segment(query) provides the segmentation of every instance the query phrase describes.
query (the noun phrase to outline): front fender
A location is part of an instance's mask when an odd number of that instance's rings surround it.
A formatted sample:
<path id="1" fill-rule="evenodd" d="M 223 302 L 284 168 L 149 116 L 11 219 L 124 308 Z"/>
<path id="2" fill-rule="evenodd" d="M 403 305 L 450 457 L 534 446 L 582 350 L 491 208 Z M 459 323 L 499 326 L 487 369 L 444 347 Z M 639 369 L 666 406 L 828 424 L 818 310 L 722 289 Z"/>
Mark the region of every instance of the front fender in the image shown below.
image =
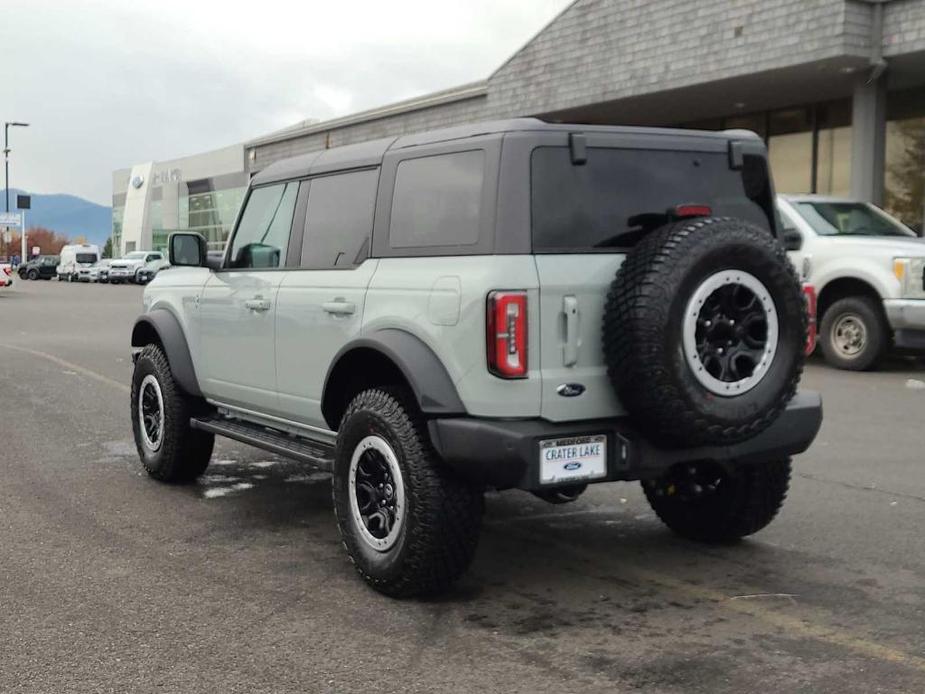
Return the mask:
<path id="1" fill-rule="evenodd" d="M 167 309 L 156 309 L 144 314 L 137 319 L 132 332 L 132 347 L 139 348 L 154 342 L 160 343 L 166 354 L 174 378 L 183 390 L 191 396 L 202 397 L 186 338 L 178 319 Z"/>

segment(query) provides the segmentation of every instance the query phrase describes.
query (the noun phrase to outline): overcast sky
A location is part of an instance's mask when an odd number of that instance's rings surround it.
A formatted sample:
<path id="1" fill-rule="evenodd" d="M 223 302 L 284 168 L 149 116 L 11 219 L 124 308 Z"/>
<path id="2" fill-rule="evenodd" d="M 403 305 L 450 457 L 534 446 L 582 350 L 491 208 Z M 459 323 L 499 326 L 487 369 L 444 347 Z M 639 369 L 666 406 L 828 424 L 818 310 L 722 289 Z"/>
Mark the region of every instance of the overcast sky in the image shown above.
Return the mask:
<path id="1" fill-rule="evenodd" d="M 4 0 L 0 26 L 0 73 L 4 76 L 0 99 L 0 121 L 28 121 L 32 127 L 11 129 L 10 186 L 43 193 L 71 193 L 108 205 L 111 201 L 111 171 L 140 162 L 173 158 L 240 142 L 309 118 L 328 119 L 486 77 L 570 2 L 567 0 L 253 0 L 249 2 L 198 0 L 104 0 L 88 1 Z"/>

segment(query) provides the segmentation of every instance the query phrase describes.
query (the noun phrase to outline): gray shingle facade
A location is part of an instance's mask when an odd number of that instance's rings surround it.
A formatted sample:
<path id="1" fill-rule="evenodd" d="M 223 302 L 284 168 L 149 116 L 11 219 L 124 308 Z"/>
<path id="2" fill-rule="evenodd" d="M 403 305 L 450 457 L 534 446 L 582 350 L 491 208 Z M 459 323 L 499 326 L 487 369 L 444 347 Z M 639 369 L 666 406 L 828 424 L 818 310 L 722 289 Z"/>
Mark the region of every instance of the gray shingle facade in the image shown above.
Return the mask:
<path id="1" fill-rule="evenodd" d="M 763 108 L 786 106 L 802 94 L 824 98 L 849 97 L 871 58 L 875 6 L 866 0 L 577 0 L 481 84 L 465 86 L 456 98 L 451 91 L 432 102 L 425 98 L 347 118 L 295 129 L 249 142 L 250 166 L 257 171 L 275 160 L 327 147 L 484 119 L 528 115 L 543 115 L 590 122 L 642 122 L 665 125 L 729 113 L 731 104 L 717 105 L 715 114 L 708 109 L 717 94 L 742 92 L 742 98 Z M 925 51 L 925 0 L 891 0 L 884 3 L 882 53 L 889 59 Z M 679 93 L 667 109 L 658 96 Z M 610 110 L 588 110 L 609 103 Z M 700 103 L 695 103 L 698 86 L 701 90 Z"/>

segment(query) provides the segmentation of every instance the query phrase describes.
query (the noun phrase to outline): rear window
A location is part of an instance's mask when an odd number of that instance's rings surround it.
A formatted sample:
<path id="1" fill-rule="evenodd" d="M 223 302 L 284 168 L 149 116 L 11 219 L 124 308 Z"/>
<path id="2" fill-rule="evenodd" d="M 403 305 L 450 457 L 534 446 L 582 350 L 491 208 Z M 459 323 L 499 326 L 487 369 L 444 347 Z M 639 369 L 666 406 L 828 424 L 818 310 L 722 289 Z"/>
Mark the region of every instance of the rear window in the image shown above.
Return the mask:
<path id="1" fill-rule="evenodd" d="M 692 203 L 710 206 L 713 216 L 734 216 L 769 229 L 771 224 L 766 213 L 746 192 L 741 171 L 730 169 L 727 153 L 718 153 L 608 148 L 589 148 L 585 165 L 573 165 L 568 147 L 539 147 L 532 153 L 531 168 L 532 189 L 531 194 L 533 248 L 535 252 L 594 252 L 633 246 L 646 233 L 670 221 L 666 211 L 678 205 Z M 751 179 L 749 187 L 754 197 L 767 190 L 766 169 L 762 166 L 760 185 Z M 755 176 L 755 166 L 747 166 L 750 176 Z"/>

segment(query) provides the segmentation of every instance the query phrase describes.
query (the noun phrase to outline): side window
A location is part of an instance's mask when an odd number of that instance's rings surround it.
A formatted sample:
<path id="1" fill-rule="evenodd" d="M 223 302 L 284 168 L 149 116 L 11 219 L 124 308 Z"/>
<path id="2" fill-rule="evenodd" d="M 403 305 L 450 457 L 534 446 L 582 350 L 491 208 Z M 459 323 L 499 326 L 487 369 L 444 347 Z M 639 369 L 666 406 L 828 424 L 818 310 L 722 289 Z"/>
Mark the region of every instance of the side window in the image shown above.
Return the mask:
<path id="1" fill-rule="evenodd" d="M 249 197 L 234 238 L 228 266 L 232 268 L 278 268 L 284 263 L 290 235 L 298 188 L 298 182 L 288 182 L 253 189 Z"/>
<path id="2" fill-rule="evenodd" d="M 390 245 L 394 248 L 473 245 L 479 241 L 479 234 L 485 159 L 483 150 L 471 151 L 425 157 L 401 161 L 397 168 L 390 220 Z"/>
<path id="3" fill-rule="evenodd" d="M 353 267 L 360 264 L 368 256 L 379 176 L 379 170 L 366 170 L 312 179 L 310 185 L 301 256 L 301 267 L 315 269 Z"/>

